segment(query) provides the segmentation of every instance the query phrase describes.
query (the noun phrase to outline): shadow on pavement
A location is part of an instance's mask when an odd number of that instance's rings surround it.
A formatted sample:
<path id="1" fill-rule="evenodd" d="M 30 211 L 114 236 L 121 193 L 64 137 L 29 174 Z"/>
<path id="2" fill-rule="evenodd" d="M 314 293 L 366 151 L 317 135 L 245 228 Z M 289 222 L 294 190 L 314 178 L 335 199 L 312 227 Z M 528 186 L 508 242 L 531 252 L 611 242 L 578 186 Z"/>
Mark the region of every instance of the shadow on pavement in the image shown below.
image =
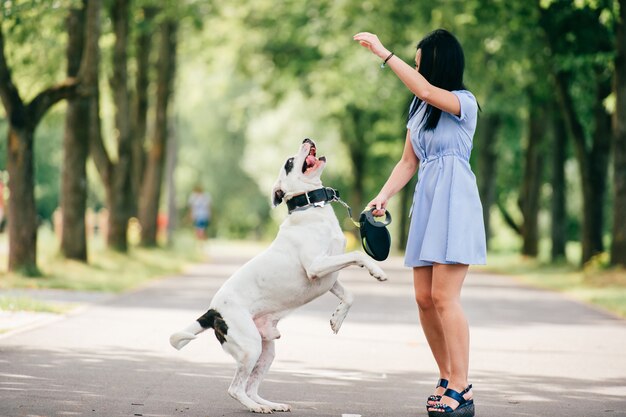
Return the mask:
<path id="1" fill-rule="evenodd" d="M 74 415 L 95 416 L 251 416 L 226 393 L 235 366 L 182 361 L 132 350 L 101 349 L 97 351 L 58 351 L 12 348 L 4 348 L 0 353 L 0 415 L 13 417 Z M 380 374 L 351 370 L 299 368 L 297 363 L 281 363 L 271 370 L 260 392 L 269 399 L 290 403 L 293 408 L 292 416 L 339 416 L 346 414 L 359 414 L 363 416 L 425 416 L 424 400 L 432 388 L 432 376 L 411 372 Z M 626 417 L 626 400 L 610 391 L 611 385 L 626 386 L 626 380 L 591 381 L 580 379 L 554 378 L 538 384 L 539 377 L 506 375 L 478 374 L 474 379 L 478 416 L 559 416 L 582 417 L 603 416 Z M 568 392 L 560 392 L 557 387 L 568 387 Z M 579 408 L 584 403 L 584 410 L 595 410 L 592 414 Z"/>

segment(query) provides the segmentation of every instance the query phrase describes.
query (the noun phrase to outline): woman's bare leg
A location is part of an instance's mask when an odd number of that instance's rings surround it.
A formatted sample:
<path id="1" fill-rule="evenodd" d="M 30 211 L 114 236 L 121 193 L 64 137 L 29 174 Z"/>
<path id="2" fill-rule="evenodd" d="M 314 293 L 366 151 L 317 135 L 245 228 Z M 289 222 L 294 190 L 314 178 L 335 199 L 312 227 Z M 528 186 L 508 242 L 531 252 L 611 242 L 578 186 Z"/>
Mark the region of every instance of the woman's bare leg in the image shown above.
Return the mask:
<path id="1" fill-rule="evenodd" d="M 451 265 L 441 264 L 434 264 L 432 276 L 433 283 L 432 290 L 433 303 L 440 319 L 445 336 L 450 368 L 449 388 L 459 392 L 465 389 L 468 384 L 469 354 L 469 330 L 468 323 L 460 302 L 461 289 L 468 270 L 468 265 L 458 264 Z M 443 397 L 441 402 L 454 408 L 459 404 L 448 397 Z M 469 399 L 471 395 L 471 391 L 463 396 Z"/>
<path id="2" fill-rule="evenodd" d="M 449 379 L 451 370 L 444 329 L 432 298 L 433 266 L 426 266 L 413 268 L 414 274 L 414 284 L 415 296 L 418 307 L 420 322 L 430 348 L 439 369 L 440 378 Z M 438 387 L 435 391 L 435 395 L 442 395 L 445 390 L 443 387 Z"/>

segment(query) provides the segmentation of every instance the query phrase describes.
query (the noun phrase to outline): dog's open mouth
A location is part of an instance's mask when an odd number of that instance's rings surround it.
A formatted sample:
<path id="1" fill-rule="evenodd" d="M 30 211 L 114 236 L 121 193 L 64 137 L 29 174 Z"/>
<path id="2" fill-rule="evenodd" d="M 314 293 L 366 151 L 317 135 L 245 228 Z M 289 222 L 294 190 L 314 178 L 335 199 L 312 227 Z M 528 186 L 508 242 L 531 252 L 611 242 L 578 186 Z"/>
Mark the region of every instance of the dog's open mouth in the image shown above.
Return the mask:
<path id="1" fill-rule="evenodd" d="M 321 163 L 326 161 L 326 158 L 323 156 L 319 158 L 316 157 L 316 146 L 311 146 L 309 153 L 305 159 L 303 164 L 302 171 L 305 175 L 306 174 L 315 170 L 321 165 Z"/>

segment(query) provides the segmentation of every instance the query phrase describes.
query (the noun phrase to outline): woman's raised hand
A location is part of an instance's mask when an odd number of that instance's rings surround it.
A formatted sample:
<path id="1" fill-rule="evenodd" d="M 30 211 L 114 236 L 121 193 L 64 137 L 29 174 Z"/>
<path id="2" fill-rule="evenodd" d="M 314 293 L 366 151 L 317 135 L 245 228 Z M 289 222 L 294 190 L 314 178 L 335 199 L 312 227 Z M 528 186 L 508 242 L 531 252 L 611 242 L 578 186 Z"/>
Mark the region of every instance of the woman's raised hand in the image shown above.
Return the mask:
<path id="1" fill-rule="evenodd" d="M 382 59 L 385 59 L 390 53 L 383 45 L 379 40 L 377 35 L 367 32 L 360 32 L 353 36 L 353 39 L 358 42 L 363 46 L 369 49 L 373 53 L 378 56 Z"/>

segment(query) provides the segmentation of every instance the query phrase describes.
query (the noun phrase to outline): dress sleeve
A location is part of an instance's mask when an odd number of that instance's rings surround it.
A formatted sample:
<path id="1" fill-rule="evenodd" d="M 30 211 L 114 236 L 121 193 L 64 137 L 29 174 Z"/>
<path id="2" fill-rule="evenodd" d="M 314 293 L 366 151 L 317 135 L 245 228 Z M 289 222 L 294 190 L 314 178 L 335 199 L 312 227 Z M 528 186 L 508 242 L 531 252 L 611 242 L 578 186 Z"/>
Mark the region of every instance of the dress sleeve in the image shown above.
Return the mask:
<path id="1" fill-rule="evenodd" d="M 456 95 L 459 100 L 460 104 L 460 116 L 454 115 L 453 116 L 455 119 L 461 122 L 474 119 L 477 113 L 477 102 L 473 94 L 466 90 L 456 90 L 451 92 Z"/>

